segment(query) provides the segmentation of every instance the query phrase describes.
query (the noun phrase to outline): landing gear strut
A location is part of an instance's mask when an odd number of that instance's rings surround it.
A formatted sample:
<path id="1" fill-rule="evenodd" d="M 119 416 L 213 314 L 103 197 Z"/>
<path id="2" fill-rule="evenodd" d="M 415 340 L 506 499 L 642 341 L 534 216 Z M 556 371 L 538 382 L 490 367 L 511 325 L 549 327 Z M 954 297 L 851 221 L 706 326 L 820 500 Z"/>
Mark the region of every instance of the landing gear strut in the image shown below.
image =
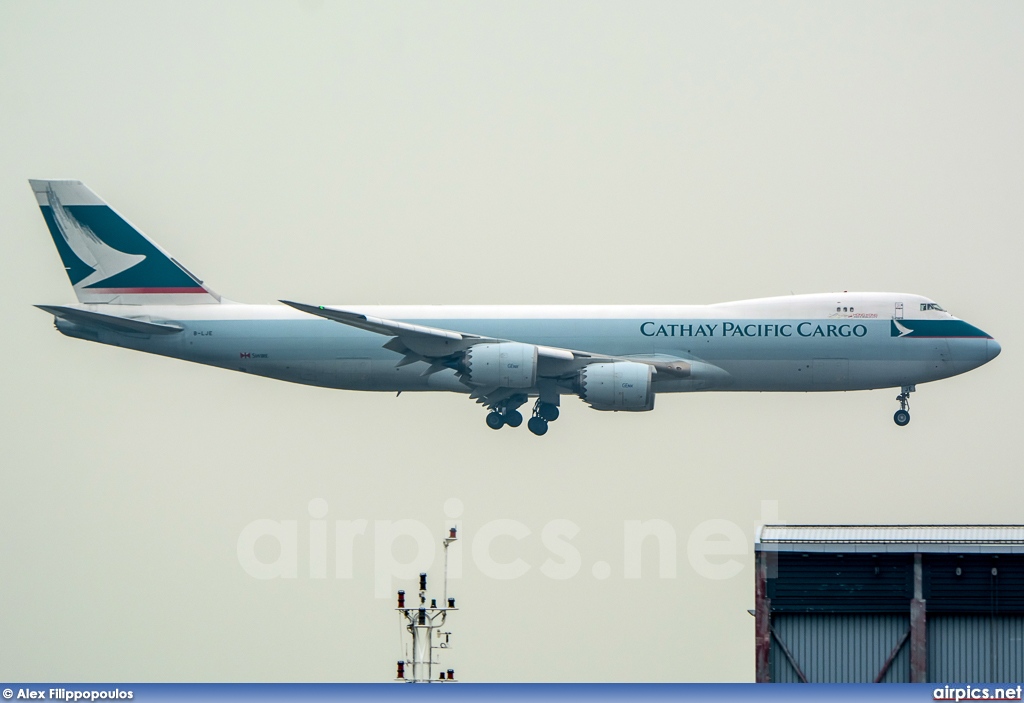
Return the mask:
<path id="1" fill-rule="evenodd" d="M 551 403 L 542 402 L 538 401 L 535 411 L 535 414 L 548 422 L 553 422 L 558 419 L 560 413 L 559 412 L 559 407 Z"/>
<path id="2" fill-rule="evenodd" d="M 910 421 L 909 406 L 910 394 L 916 390 L 915 385 L 907 385 L 902 387 L 902 393 L 896 398 L 900 403 L 900 408 L 894 415 L 894 420 L 895 424 L 901 427 L 906 426 Z"/>

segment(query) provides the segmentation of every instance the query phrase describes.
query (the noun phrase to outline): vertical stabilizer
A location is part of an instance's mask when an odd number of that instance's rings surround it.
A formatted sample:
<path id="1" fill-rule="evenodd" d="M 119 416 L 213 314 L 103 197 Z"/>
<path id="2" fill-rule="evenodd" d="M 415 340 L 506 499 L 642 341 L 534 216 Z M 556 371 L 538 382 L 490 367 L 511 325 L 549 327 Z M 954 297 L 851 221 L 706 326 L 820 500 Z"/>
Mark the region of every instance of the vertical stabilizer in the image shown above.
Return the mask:
<path id="1" fill-rule="evenodd" d="M 79 301 L 83 303 L 128 304 L 199 304 L 220 303 L 220 297 L 78 180 L 29 180 L 30 184 Z"/>

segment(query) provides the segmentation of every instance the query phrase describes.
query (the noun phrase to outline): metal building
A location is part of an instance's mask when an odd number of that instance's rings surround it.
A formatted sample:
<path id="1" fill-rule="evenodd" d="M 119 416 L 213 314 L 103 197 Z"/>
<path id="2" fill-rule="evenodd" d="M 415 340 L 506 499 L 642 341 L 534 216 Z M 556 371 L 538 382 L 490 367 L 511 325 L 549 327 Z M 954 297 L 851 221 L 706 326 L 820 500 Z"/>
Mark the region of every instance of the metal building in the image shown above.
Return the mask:
<path id="1" fill-rule="evenodd" d="M 760 529 L 755 548 L 756 682 L 1003 682 L 1024 680 L 1024 526 L 997 525 L 983 526 L 797 526 L 767 525 Z"/>

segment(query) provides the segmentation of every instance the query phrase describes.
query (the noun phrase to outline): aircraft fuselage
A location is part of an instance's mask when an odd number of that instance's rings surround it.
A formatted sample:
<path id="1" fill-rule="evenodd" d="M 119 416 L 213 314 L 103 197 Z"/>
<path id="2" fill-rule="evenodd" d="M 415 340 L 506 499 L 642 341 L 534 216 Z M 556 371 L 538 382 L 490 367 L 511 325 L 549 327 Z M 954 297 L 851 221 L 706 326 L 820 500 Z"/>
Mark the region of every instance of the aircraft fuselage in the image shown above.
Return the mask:
<path id="1" fill-rule="evenodd" d="M 907 386 L 954 376 L 982 365 L 999 353 L 999 343 L 979 329 L 943 311 L 921 310 L 930 300 L 910 294 L 852 293 L 789 296 L 711 305 L 662 306 L 345 306 L 368 315 L 535 344 L 645 360 L 667 357 L 693 361 L 693 373 L 687 378 L 654 378 L 656 393 L 708 390 L 755 391 L 835 391 Z M 403 355 L 385 348 L 380 334 L 349 327 L 278 305 L 217 304 L 182 306 L 124 306 L 124 315 L 140 319 L 175 322 L 183 328 L 181 334 L 154 336 L 90 329 L 58 319 L 58 329 L 71 336 L 292 382 L 343 389 L 378 391 L 471 391 L 451 369 L 423 376 L 426 362 L 397 366 Z M 83 309 L 110 309 L 106 306 L 79 305 Z"/>

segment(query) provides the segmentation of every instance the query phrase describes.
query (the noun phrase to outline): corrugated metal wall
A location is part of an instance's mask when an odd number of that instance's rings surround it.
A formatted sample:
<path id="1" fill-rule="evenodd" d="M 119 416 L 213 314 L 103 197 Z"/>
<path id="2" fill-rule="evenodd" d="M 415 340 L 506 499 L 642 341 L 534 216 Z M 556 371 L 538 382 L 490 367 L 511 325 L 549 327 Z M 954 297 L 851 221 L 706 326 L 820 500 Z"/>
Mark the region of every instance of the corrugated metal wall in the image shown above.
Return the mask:
<path id="1" fill-rule="evenodd" d="M 881 614 L 777 614 L 772 617 L 773 627 L 802 670 L 809 682 L 873 682 L 893 649 L 909 630 L 909 615 Z M 769 665 L 772 682 L 799 682 L 799 677 L 774 639 L 770 651 Z M 885 682 L 910 682 L 909 642 L 903 646 L 883 680 Z"/>
<path id="2" fill-rule="evenodd" d="M 913 596 L 914 554 L 836 553 L 810 551 L 773 554 L 765 586 L 774 630 L 810 682 L 872 682 L 909 627 L 911 600 Z M 1024 682 L 1024 555 L 1013 553 L 925 553 L 922 560 L 922 585 L 927 614 L 927 680 L 933 682 Z M 768 653 L 768 672 L 773 682 L 799 682 L 800 678 L 773 634 Z M 889 683 L 910 680 L 910 642 L 903 645 L 883 680 Z"/>
<path id="3" fill-rule="evenodd" d="M 924 595 L 930 613 L 944 612 L 998 614 L 1024 614 L 1024 559 L 1021 555 L 955 554 L 927 554 L 924 558 Z"/>
<path id="4" fill-rule="evenodd" d="M 1018 682 L 1024 680 L 1024 616 L 946 615 L 928 615 L 928 660 L 929 680 L 935 682 L 981 683 L 986 682 Z"/>
<path id="5" fill-rule="evenodd" d="M 909 602 L 913 595 L 913 555 L 899 554 L 862 554 L 782 553 L 777 556 L 777 578 L 768 579 L 767 592 L 775 612 L 834 612 L 909 613 Z"/>

